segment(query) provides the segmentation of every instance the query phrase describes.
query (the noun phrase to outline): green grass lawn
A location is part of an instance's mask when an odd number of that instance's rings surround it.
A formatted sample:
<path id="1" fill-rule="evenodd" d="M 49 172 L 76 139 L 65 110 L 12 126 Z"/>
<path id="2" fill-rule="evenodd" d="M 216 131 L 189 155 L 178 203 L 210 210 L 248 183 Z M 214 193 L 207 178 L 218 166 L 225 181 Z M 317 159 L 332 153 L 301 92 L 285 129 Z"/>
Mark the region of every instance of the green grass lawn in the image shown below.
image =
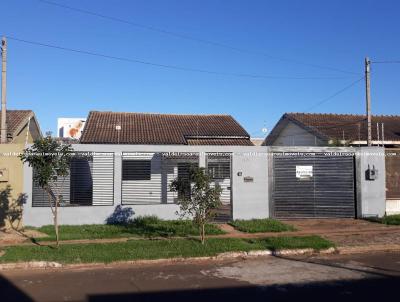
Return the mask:
<path id="1" fill-rule="evenodd" d="M 131 240 L 127 242 L 102 244 L 98 243 L 94 244 L 68 244 L 62 245 L 57 249 L 52 246 L 13 246 L 4 248 L 5 254 L 0 257 L 0 263 L 30 261 L 54 261 L 62 263 L 91 263 L 96 262 L 107 263 L 115 261 L 121 261 L 145 259 L 160 259 L 178 257 L 189 257 L 212 256 L 225 252 L 236 251 L 293 249 L 302 248 L 313 248 L 317 250 L 329 248 L 335 246 L 331 242 L 317 236 L 309 236 L 305 237 L 276 237 L 256 239 L 224 238 L 208 238 L 203 246 L 198 240 L 189 238 L 152 240 L 146 239 Z"/>
<path id="2" fill-rule="evenodd" d="M 189 220 L 171 220 L 173 221 L 161 220 L 152 216 L 145 216 L 143 217 L 138 217 L 128 224 L 120 225 L 61 225 L 59 229 L 60 231 L 60 239 L 63 240 L 86 239 L 99 239 L 112 238 L 135 237 L 141 236 L 148 237 L 169 237 L 174 236 L 181 237 L 199 234 L 198 228 Z M 55 240 L 55 233 L 53 225 L 47 225 L 34 229 L 48 235 L 48 237 L 36 238 L 37 241 L 51 241 Z M 225 234 L 217 225 L 209 224 L 206 227 L 206 233 L 209 235 Z"/>
<path id="3" fill-rule="evenodd" d="M 294 231 L 296 230 L 294 226 L 283 223 L 277 220 L 271 219 L 253 219 L 251 220 L 235 220 L 229 223 L 231 225 L 236 229 L 240 231 L 249 233 L 270 232 L 275 232 Z"/>
<path id="4" fill-rule="evenodd" d="M 398 215 L 393 215 L 385 216 L 381 218 L 372 217 L 370 218 L 366 218 L 366 220 L 374 222 L 376 222 L 388 225 L 400 225 L 400 214 L 396 214 Z"/>

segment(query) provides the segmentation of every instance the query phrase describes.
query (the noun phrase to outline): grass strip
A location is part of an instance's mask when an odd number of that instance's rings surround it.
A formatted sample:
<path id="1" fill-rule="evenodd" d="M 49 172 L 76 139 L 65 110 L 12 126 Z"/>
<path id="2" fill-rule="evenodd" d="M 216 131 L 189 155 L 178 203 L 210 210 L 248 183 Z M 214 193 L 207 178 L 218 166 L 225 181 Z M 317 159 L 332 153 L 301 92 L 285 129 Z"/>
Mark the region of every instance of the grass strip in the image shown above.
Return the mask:
<path id="1" fill-rule="evenodd" d="M 277 232 L 296 231 L 295 227 L 291 225 L 286 224 L 274 219 L 254 219 L 250 220 L 235 220 L 229 223 L 232 226 L 236 229 L 242 232 L 252 233 L 269 232 Z"/>
<path id="2" fill-rule="evenodd" d="M 376 217 L 372 217 L 364 218 L 367 220 L 373 222 L 375 222 L 388 225 L 400 225 L 400 214 L 395 214 L 397 215 L 391 215 L 385 216 L 381 218 Z"/>
<path id="3" fill-rule="evenodd" d="M 150 240 L 142 239 L 119 243 L 87 244 L 61 245 L 58 249 L 53 246 L 12 246 L 4 248 L 4 254 L 0 258 L 0 263 L 34 261 L 54 261 L 62 263 L 91 263 L 95 262 L 106 263 L 117 261 L 122 261 L 146 259 L 161 259 L 179 257 L 190 257 L 213 256 L 225 252 L 260 250 L 270 250 L 312 248 L 316 250 L 325 249 L 334 246 L 333 243 L 318 236 L 308 236 L 304 237 L 276 237 L 256 239 L 228 238 L 209 238 L 203 246 L 198 240 L 189 238 L 161 240 Z"/>
<path id="4" fill-rule="evenodd" d="M 173 220 L 169 221 L 165 220 L 161 220 L 153 217 L 139 217 L 129 223 L 118 225 L 108 225 L 104 224 L 100 225 L 62 225 L 59 227 L 60 233 L 60 240 L 94 239 L 118 238 L 133 237 L 181 237 L 197 235 L 199 234 L 198 228 L 190 220 Z M 33 228 L 38 231 L 49 235 L 45 237 L 35 238 L 36 241 L 55 241 L 55 233 L 53 225 L 48 225 L 37 228 Z M 206 224 L 206 235 L 213 235 L 226 234 L 217 225 L 211 224 Z"/>

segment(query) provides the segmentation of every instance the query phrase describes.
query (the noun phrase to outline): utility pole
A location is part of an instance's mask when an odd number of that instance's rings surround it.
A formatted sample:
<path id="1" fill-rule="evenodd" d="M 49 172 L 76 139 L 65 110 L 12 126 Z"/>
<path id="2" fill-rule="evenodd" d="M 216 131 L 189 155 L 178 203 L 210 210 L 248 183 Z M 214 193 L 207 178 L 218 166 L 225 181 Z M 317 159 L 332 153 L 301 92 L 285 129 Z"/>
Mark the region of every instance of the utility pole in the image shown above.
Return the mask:
<path id="1" fill-rule="evenodd" d="M 6 66 L 7 46 L 7 42 L 5 37 L 3 37 L 2 39 L 1 50 L 2 62 L 2 66 L 1 93 L 1 125 L 0 134 L 1 136 L 0 141 L 2 144 L 7 143 L 7 134 L 6 113 Z"/>
<path id="2" fill-rule="evenodd" d="M 365 73 L 366 93 L 366 104 L 367 124 L 367 145 L 370 146 L 372 145 L 372 138 L 371 117 L 371 106 L 370 85 L 370 66 L 371 62 L 367 56 L 365 59 Z"/>

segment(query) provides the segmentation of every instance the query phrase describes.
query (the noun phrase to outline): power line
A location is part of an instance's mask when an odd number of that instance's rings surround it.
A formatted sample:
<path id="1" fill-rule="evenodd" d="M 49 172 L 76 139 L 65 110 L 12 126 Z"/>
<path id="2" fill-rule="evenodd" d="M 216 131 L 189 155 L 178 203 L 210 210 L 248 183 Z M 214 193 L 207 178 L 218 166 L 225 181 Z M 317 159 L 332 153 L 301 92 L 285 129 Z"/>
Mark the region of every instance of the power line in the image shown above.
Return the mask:
<path id="1" fill-rule="evenodd" d="M 373 61 L 370 63 L 387 64 L 400 64 L 400 60 L 394 60 L 390 61 Z"/>
<path id="2" fill-rule="evenodd" d="M 318 102 L 312 106 L 305 110 L 305 111 L 309 111 L 327 102 L 333 98 L 347 90 L 355 85 L 359 82 L 363 80 L 364 78 L 364 76 L 362 77 L 348 85 L 336 92 L 330 96 Z"/>
<path id="3" fill-rule="evenodd" d="M 147 30 L 164 34 L 187 40 L 196 41 L 196 42 L 210 45 L 221 48 L 229 49 L 233 51 L 267 57 L 267 58 L 300 65 L 307 66 L 315 68 L 329 70 L 349 74 L 358 75 L 358 73 L 327 66 L 316 64 L 303 62 L 296 60 L 274 56 L 268 54 L 260 51 L 255 51 L 251 50 L 228 45 L 223 43 L 213 41 L 194 37 L 188 35 L 166 30 L 156 27 L 134 22 L 120 18 L 102 14 L 87 10 L 62 4 L 56 2 L 45 0 L 37 0 L 38 1 L 50 5 L 77 12 L 94 16 L 116 22 L 122 23 Z"/>
<path id="4" fill-rule="evenodd" d="M 320 101 L 314 105 L 304 111 L 306 112 L 315 108 L 330 100 L 348 89 L 352 87 L 365 78 L 364 77 L 364 76 L 359 79 L 346 86 L 330 96 Z M 322 127 L 325 129 L 333 128 L 341 126 L 347 125 L 347 123 L 343 124 L 337 124 L 333 126 L 323 127 L 325 126 L 312 126 L 315 128 Z M 285 137 L 296 136 L 297 134 L 296 132 L 295 134 L 280 136 L 281 137 Z M 366 119 L 364 117 L 361 121 L 350 122 L 350 124 L 357 123 Z M 271 129 L 271 130 L 269 134 L 267 135 L 270 135 L 274 129 L 276 125 Z M 255 133 L 253 131 L 252 135 Z M 299 135 L 303 133 L 298 133 Z"/>
<path id="5" fill-rule="evenodd" d="M 342 79 L 345 77 L 303 77 L 283 76 L 261 75 L 257 74 L 237 73 L 230 73 L 210 70 L 193 68 L 181 66 L 166 64 L 156 63 L 142 60 L 123 57 L 119 57 L 95 52 L 78 49 L 76 49 L 50 44 L 28 40 L 18 38 L 10 36 L 6 36 L 8 39 L 29 44 L 44 47 L 77 53 L 82 54 L 99 57 L 115 60 L 146 65 L 152 66 L 183 71 L 203 73 L 210 74 L 226 76 L 238 77 L 245 78 L 273 79 L 292 80 L 323 80 Z"/>

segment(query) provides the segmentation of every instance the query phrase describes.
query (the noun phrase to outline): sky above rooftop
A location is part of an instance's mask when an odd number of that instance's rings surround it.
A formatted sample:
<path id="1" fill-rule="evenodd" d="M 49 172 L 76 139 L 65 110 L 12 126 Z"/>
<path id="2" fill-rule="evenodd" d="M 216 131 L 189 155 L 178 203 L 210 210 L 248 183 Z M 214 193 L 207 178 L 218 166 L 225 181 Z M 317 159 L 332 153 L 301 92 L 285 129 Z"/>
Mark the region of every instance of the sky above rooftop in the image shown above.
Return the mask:
<path id="1" fill-rule="evenodd" d="M 19 39 L 110 56 L 129 59 L 125 61 L 31 44 L 8 38 L 8 108 L 13 109 L 31 109 L 35 111 L 43 131 L 56 131 L 57 117 L 85 117 L 90 110 L 172 113 L 221 113 L 233 115 L 253 137 L 264 136 L 261 130 L 264 126 L 270 130 L 284 112 L 365 113 L 365 90 L 363 80 L 354 83 L 364 75 L 364 57 L 368 55 L 372 61 L 400 61 L 400 1 L 365 0 L 349 1 L 284 0 L 280 1 L 195 0 L 113 0 L 54 0 L 55 3 L 130 22 L 121 22 L 53 5 L 37 0 L 1 0 L 2 14 L 0 21 L 0 34 Z M 400 114 L 398 93 L 400 64 L 384 64 L 372 63 L 371 85 L 372 99 L 373 114 Z M 179 67 L 185 70 L 146 64 L 142 62 Z"/>

